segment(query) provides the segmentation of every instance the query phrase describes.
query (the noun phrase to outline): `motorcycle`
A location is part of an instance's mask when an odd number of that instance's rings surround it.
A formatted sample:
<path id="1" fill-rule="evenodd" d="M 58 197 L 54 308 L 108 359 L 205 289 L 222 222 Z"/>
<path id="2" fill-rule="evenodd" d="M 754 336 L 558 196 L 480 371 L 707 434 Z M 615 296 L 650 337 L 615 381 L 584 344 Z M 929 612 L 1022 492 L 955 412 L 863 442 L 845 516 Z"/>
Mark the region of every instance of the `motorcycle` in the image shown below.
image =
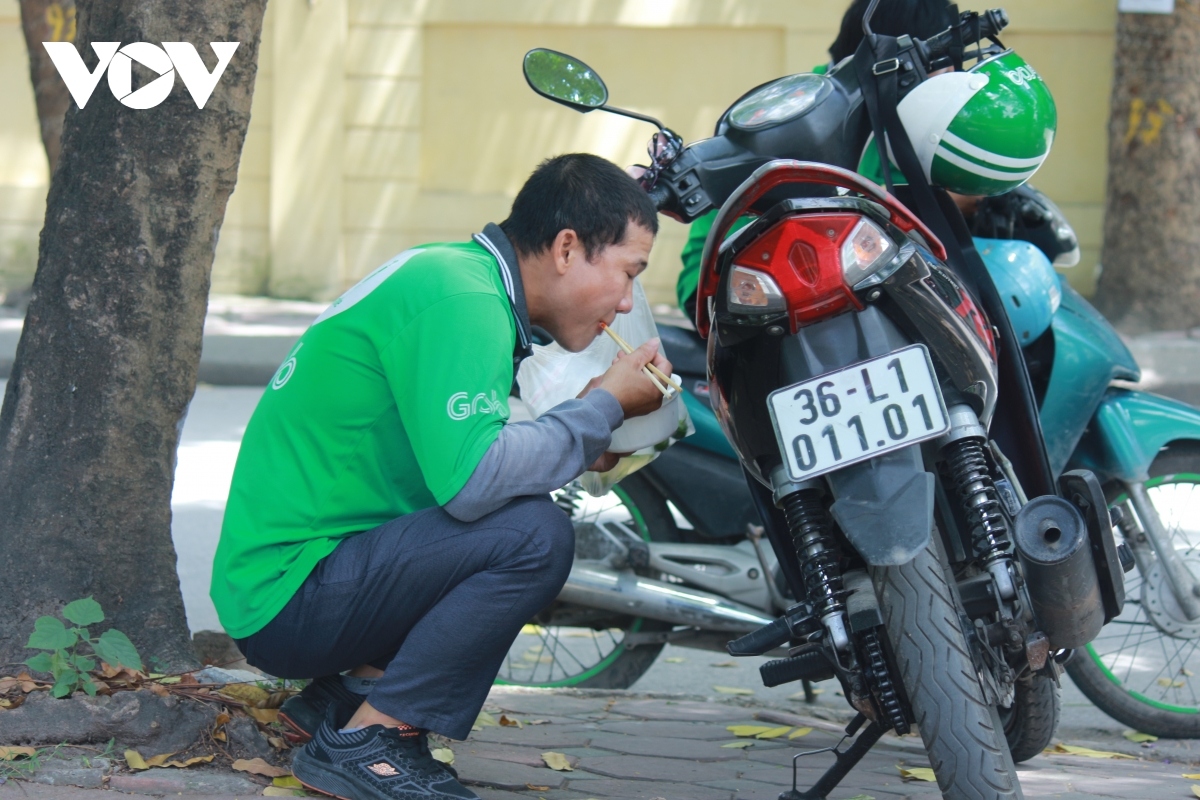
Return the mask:
<path id="1" fill-rule="evenodd" d="M 1005 57 L 996 36 L 1008 21 L 1002 11 L 963 15 L 956 27 L 927 41 L 875 37 L 826 76 L 792 76 L 751 91 L 726 112 L 716 137 L 686 146 L 662 125 L 645 184 L 660 209 L 685 221 L 720 206 L 704 255 L 696 326 L 707 341 L 705 387 L 727 446 L 737 455 L 771 555 L 754 553 L 772 610 L 786 609 L 726 646 L 733 655 L 758 655 L 786 648 L 787 656 L 762 667 L 764 681 L 838 679 L 858 716 L 846 731 L 856 738 L 814 788 L 784 797 L 824 797 L 887 729 L 904 734 L 917 722 L 943 792 L 950 796 L 1021 796 L 1012 761 L 1038 752 L 1053 733 L 1057 679 L 1073 649 L 1085 651 L 1066 666 L 1087 693 L 1087 675 L 1100 673 L 1109 685 L 1090 687 L 1109 714 L 1133 714 L 1118 700 L 1150 706 L 1175 726 L 1189 716 L 1130 686 L 1146 666 L 1136 649 L 1148 633 L 1189 639 L 1197 593 L 1180 532 L 1165 528 L 1166 504 L 1148 491 L 1194 483 L 1198 477 L 1177 468 L 1200 454 L 1200 415 L 1190 407 L 1118 386 L 1137 377 L 1137 367 L 1107 323 L 1066 286 L 1047 330 L 1021 348 L 999 292 L 946 198 L 918 184 L 905 194 L 919 213 L 851 171 L 872 136 L 884 137 L 911 166 L 893 121 L 896 101 L 947 62 L 957 67 L 971 44 L 981 65 Z M 736 630 L 746 605 L 704 595 L 702 577 L 685 576 L 638 533 L 603 521 L 599 511 L 566 588 L 550 614 L 608 615 L 633 611 L 663 627 L 628 631 L 652 641 Z M 579 110 L 609 109 L 603 83 L 582 61 L 537 49 L 526 56 L 526 76 L 535 92 Z M 1139 625 L 1136 648 L 1089 645 L 1113 619 L 1124 643 Z M 1174 688 L 1181 649 L 1153 681 Z M 1138 576 L 1127 608 L 1123 572 L 1136 567 Z M 744 212 L 756 219 L 727 241 L 726 234 Z M 751 534 L 742 552 L 767 549 Z M 707 454 L 718 460 L 722 445 L 712 440 Z M 890 99 L 877 91 L 891 74 Z M 700 404 L 698 378 L 688 407 Z M 705 417 L 692 409 L 700 438 Z"/>

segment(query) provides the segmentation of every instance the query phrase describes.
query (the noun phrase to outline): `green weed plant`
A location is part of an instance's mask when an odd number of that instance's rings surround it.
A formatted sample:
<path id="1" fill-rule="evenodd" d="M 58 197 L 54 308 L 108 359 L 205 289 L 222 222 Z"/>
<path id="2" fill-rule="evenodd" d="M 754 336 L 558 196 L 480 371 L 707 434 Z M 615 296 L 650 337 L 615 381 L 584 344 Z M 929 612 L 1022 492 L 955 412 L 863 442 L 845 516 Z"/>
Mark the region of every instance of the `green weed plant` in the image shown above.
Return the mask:
<path id="1" fill-rule="evenodd" d="M 90 596 L 67 604 L 62 611 L 62 617 L 74 627 L 69 627 L 56 617 L 44 616 L 37 619 L 26 648 L 48 651 L 35 655 L 24 663 L 34 671 L 51 673 L 54 680 L 52 695 L 57 698 L 66 697 L 78 689 L 94 697 L 97 687 L 90 673 L 97 668 L 97 658 L 115 668 L 144 669 L 136 648 L 126 634 L 111 628 L 93 639 L 87 628 L 105 620 L 101 605 Z"/>

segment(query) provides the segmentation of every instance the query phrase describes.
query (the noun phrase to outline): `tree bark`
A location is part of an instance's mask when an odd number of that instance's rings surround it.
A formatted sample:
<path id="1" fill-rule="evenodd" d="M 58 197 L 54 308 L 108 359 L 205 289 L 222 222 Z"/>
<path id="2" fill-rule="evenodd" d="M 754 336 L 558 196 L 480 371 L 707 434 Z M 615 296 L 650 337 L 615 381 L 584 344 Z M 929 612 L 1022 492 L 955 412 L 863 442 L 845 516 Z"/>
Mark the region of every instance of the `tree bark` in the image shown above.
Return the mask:
<path id="1" fill-rule="evenodd" d="M 0 624 L 0 666 L 29 657 L 23 647 L 38 615 L 57 613 L 66 602 L 92 594 L 103 605 L 109 624 L 129 634 L 146 658 L 174 667 L 194 663 L 176 571 L 170 504 L 179 427 L 195 388 L 212 261 L 225 207 L 233 188 L 249 119 L 265 0 L 87 0 L 80 2 L 77 47 L 91 71 L 97 64 L 91 41 L 192 41 L 211 71 L 216 62 L 208 41 L 238 41 L 240 46 L 203 110 L 198 109 L 180 79 L 162 105 L 138 111 L 119 104 L 103 79 L 82 112 L 72 103 L 65 117 L 60 163 L 49 193 L 32 296 L 0 417 Z M 134 66 L 134 90 L 158 76 Z"/>
<path id="2" fill-rule="evenodd" d="M 1200 81 L 1200 0 L 1176 0 L 1173 15 L 1119 13 L 1109 135 L 1109 169 L 1100 278 L 1096 298 L 1097 307 L 1127 333 L 1190 328 L 1200 325 Z"/>
<path id="3" fill-rule="evenodd" d="M 75 0 L 20 0 L 22 24 L 30 62 L 30 71 L 42 138 L 49 164 L 49 171 L 52 176 L 59 156 L 64 115 L 71 100 L 69 92 L 43 47 L 43 42 L 75 41 L 77 27 Z"/>

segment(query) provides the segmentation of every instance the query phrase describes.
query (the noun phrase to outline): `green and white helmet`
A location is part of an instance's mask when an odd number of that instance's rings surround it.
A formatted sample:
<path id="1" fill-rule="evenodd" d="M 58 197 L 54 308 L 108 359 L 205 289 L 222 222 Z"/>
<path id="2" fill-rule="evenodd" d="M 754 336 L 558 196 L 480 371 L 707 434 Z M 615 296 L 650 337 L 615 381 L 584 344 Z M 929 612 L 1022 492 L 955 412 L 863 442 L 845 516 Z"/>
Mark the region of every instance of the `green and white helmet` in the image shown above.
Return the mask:
<path id="1" fill-rule="evenodd" d="M 946 73 L 929 78 L 914 89 L 899 103 L 898 112 L 929 183 L 958 193 L 972 195 L 997 195 L 1015 188 L 1031 178 L 1049 154 L 1056 130 L 1057 116 L 1054 100 L 1040 76 L 1018 55 L 1011 50 L 977 64 L 968 71 Z M 873 140 L 867 150 L 875 149 Z"/>

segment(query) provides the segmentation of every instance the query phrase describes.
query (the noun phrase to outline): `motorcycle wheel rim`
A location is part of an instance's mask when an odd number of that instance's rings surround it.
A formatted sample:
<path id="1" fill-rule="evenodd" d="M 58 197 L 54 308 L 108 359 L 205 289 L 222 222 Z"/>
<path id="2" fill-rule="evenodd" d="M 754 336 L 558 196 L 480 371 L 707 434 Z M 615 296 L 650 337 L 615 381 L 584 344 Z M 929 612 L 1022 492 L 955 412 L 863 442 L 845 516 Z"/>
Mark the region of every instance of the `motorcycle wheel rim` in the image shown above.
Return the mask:
<path id="1" fill-rule="evenodd" d="M 1200 714 L 1200 639 L 1176 639 L 1164 633 L 1152 623 L 1141 603 L 1144 579 L 1139 570 L 1133 570 L 1126 577 L 1137 575 L 1136 581 L 1126 580 L 1127 601 L 1122 614 L 1106 626 L 1096 640 L 1086 645 L 1085 652 L 1106 678 L 1131 698 L 1158 710 L 1182 714 Z M 1200 554 L 1200 523 L 1193 523 L 1189 531 L 1180 524 L 1188 517 L 1187 509 L 1200 502 L 1200 473 L 1178 473 L 1153 478 L 1146 482 L 1145 487 L 1171 536 L 1171 541 L 1185 557 Z M 1146 644 L 1146 661 L 1151 657 L 1150 647 L 1158 648 L 1152 655 L 1164 661 L 1156 671 L 1153 665 L 1141 671 L 1150 673 L 1133 678 L 1134 669 L 1139 666 L 1139 652 Z M 1183 705 L 1181 695 L 1186 691 L 1192 705 Z M 1114 504 L 1122 503 L 1128 498 L 1123 494 L 1114 499 Z M 1132 644 L 1132 652 L 1125 652 Z"/>
<path id="2" fill-rule="evenodd" d="M 576 638 L 588 638 L 587 629 L 550 627 L 530 623 L 524 626 L 517 638 L 535 636 L 541 641 L 533 642 L 525 652 L 537 660 L 532 662 L 528 678 L 516 679 L 512 674 L 514 666 L 512 656 L 518 644 L 514 642 L 494 683 L 500 685 L 533 686 L 552 688 L 576 686 L 608 669 L 624 650 L 623 639 L 613 635 L 613 629 L 592 632 L 592 641 L 597 645 L 599 660 L 590 667 L 585 667 L 580 659 L 575 659 L 583 671 L 554 680 L 554 663 L 549 664 L 547 680 L 535 680 L 546 649 L 551 649 L 551 658 L 557 659 L 557 644 L 569 636 L 579 634 Z M 635 524 L 637 531 L 645 541 L 650 541 L 649 531 L 642 514 L 628 494 L 615 485 L 611 491 Z M 616 508 L 616 503 L 607 507 L 597 503 L 600 508 L 595 512 L 586 510 L 572 517 L 572 521 L 584 521 Z M 642 629 L 645 618 L 634 617 L 625 631 L 636 632 Z M 611 650 L 604 652 L 599 643 L 600 634 L 608 634 Z M 583 501 L 602 501 L 606 498 L 593 498 L 584 494 Z M 507 669 L 509 677 L 503 677 Z"/>

